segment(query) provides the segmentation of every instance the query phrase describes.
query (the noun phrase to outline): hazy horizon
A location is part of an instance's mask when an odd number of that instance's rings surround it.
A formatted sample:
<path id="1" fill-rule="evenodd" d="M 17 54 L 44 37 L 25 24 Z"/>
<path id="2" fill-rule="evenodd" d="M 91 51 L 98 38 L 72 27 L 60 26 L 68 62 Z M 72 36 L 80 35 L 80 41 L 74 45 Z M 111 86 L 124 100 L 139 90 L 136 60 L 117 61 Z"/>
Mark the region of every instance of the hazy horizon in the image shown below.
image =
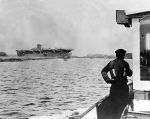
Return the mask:
<path id="1" fill-rule="evenodd" d="M 133 39 L 133 35 L 138 33 L 138 31 L 135 31 L 131 28 L 126 28 L 122 25 L 117 25 L 116 20 L 116 13 L 115 13 L 117 9 L 122 9 L 130 12 L 131 11 L 149 10 L 149 0 L 145 0 L 141 1 L 139 0 L 133 1 L 129 0 L 123 1 L 125 0 L 54 0 L 56 1 L 50 0 L 0 0 L 0 50 L 8 53 L 9 54 L 16 54 L 14 50 L 21 49 L 30 49 L 34 47 L 39 43 L 45 48 L 69 48 L 74 49 L 73 54 L 79 56 L 84 56 L 88 54 L 114 54 L 114 51 L 119 48 L 123 48 L 127 50 L 127 52 L 132 52 L 132 46 L 134 45 L 131 39 Z"/>

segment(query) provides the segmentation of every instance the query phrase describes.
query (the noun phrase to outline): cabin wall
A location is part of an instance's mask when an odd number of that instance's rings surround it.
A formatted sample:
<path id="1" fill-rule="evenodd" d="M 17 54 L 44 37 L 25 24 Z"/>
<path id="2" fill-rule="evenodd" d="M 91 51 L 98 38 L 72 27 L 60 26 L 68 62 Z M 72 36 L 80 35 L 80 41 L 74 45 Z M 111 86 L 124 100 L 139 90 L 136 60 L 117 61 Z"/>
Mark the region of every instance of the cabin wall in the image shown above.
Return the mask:
<path id="1" fill-rule="evenodd" d="M 139 60 L 140 54 L 140 39 L 139 30 L 140 26 L 139 28 L 139 22 L 137 21 L 136 20 L 133 27 L 132 25 L 132 28 L 135 33 L 133 35 L 133 89 L 137 89 L 136 90 L 140 89 L 141 86 L 139 85 L 140 77 L 140 58 Z"/>

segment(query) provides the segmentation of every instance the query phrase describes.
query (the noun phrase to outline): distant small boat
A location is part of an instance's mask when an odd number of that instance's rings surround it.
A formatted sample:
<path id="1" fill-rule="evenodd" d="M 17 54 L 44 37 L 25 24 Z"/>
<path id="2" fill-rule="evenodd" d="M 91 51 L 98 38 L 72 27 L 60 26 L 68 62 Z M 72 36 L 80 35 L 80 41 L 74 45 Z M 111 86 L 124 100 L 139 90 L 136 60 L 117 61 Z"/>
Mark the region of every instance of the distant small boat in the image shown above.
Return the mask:
<path id="1" fill-rule="evenodd" d="M 68 59 L 64 59 L 64 61 L 68 61 Z"/>

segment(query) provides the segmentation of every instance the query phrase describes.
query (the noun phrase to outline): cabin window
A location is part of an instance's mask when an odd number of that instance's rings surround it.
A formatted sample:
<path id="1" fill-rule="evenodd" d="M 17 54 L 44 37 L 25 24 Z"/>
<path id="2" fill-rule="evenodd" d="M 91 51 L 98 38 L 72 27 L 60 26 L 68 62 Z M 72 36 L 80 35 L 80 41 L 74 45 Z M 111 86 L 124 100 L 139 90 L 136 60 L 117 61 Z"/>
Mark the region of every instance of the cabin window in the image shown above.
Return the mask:
<path id="1" fill-rule="evenodd" d="M 141 76 L 140 80 L 145 81 L 150 81 L 150 17 L 146 17 L 142 19 L 141 18 L 140 25 L 140 78 Z"/>

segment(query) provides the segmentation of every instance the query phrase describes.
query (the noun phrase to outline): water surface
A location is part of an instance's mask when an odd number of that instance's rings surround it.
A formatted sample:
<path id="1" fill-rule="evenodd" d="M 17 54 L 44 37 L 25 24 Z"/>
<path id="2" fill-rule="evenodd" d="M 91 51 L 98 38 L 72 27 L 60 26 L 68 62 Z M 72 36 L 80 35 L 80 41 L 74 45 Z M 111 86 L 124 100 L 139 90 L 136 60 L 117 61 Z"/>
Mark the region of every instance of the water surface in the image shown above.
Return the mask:
<path id="1" fill-rule="evenodd" d="M 101 98 L 109 93 L 109 85 L 104 82 L 102 78 L 100 73 L 101 69 L 105 66 L 110 59 L 87 59 L 70 59 L 67 61 L 60 59 L 52 59 L 31 61 L 15 62 L 1 62 L 0 65 L 0 119 L 24 119 L 29 117 L 48 116 L 52 116 L 60 114 L 67 111 L 73 111 L 78 109 L 87 108 L 89 107 Z"/>

